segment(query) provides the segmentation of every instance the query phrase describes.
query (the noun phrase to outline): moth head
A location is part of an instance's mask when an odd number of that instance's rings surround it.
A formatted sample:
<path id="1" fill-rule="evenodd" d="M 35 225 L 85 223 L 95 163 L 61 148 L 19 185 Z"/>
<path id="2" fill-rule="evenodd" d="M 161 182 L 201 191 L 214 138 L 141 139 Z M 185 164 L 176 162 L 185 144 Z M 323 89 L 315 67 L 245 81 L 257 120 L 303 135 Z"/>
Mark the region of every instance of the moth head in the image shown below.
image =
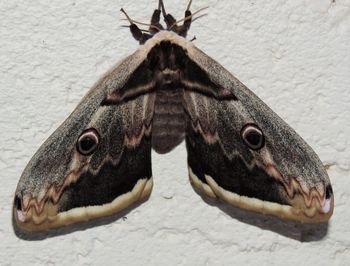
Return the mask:
<path id="1" fill-rule="evenodd" d="M 188 31 L 190 27 L 193 20 L 193 16 L 209 7 L 202 8 L 193 13 L 190 10 L 192 0 L 190 1 L 185 11 L 185 16 L 182 20 L 185 22 L 181 25 L 178 25 L 178 20 L 174 18 L 171 14 L 166 12 L 163 1 L 159 0 L 158 7 L 154 12 L 151 19 L 151 24 L 148 33 L 146 33 L 140 29 L 130 17 L 129 17 L 122 7 L 121 12 L 123 12 L 130 24 L 130 30 L 133 36 L 140 44 L 144 44 L 147 40 L 151 38 L 157 33 L 161 31 L 165 30 L 173 32 L 182 37 L 186 37 Z M 161 13 L 164 19 L 165 24 L 164 26 L 160 23 Z M 194 36 L 193 40 L 196 38 Z"/>

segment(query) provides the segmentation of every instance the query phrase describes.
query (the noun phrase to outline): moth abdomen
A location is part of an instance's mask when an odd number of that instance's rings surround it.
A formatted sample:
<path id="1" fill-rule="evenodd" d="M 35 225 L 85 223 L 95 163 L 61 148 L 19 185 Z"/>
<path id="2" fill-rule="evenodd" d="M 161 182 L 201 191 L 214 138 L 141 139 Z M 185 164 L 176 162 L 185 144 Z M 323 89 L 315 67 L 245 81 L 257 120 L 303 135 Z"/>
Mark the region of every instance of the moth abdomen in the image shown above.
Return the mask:
<path id="1" fill-rule="evenodd" d="M 186 124 L 186 117 L 184 112 L 183 103 L 183 90 L 174 88 L 170 90 L 159 90 L 156 95 L 153 120 L 152 127 L 152 146 L 155 151 L 162 154 L 170 151 L 183 141 L 185 136 Z"/>

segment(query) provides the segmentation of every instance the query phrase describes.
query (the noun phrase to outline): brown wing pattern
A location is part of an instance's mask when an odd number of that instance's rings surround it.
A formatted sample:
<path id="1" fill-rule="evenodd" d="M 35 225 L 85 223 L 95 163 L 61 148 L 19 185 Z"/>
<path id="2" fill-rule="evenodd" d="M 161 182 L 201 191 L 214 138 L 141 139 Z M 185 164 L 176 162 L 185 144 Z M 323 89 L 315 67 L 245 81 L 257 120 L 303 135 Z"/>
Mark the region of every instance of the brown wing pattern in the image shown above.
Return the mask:
<path id="1" fill-rule="evenodd" d="M 324 213 L 327 197 L 331 196 L 331 191 L 323 193 L 323 199 L 317 193 L 306 196 L 295 179 L 290 179 L 289 184 L 280 171 L 279 165 L 274 163 L 274 158 L 279 157 L 271 153 L 271 146 L 277 144 L 275 140 L 269 140 L 272 136 L 270 132 L 265 132 L 265 145 L 259 151 L 250 149 L 244 142 L 241 129 L 247 124 L 256 124 L 260 122 L 253 119 L 249 112 L 244 108 L 239 100 L 222 101 L 193 92 L 186 92 L 184 96 L 186 105 L 186 111 L 190 119 L 187 128 L 186 142 L 188 154 L 188 160 L 190 179 L 195 187 L 212 197 L 217 197 L 231 204 L 245 209 L 279 216 L 283 218 L 287 218 L 307 222 L 315 222 L 326 221 L 329 217 L 329 213 Z M 318 187 L 319 183 L 310 183 L 310 190 Z M 320 179 L 322 190 L 329 190 Z"/>
<path id="2" fill-rule="evenodd" d="M 101 106 L 102 98 L 93 97 L 94 101 L 87 103 L 83 101 L 67 120 L 62 124 L 42 146 L 31 160 L 22 175 L 16 191 L 14 215 L 17 223 L 23 229 L 34 231 L 43 230 L 113 214 L 135 202 L 148 196 L 152 188 L 151 151 L 151 123 L 153 114 L 155 95 L 151 93 L 121 104 L 108 106 Z M 88 148 L 95 136 L 98 143 L 92 153 L 83 154 L 78 150 Z M 81 105 L 89 106 L 85 108 L 85 119 L 79 119 L 81 112 Z M 93 99 L 87 97 L 88 101 Z M 77 144 L 81 140 L 81 144 Z"/>

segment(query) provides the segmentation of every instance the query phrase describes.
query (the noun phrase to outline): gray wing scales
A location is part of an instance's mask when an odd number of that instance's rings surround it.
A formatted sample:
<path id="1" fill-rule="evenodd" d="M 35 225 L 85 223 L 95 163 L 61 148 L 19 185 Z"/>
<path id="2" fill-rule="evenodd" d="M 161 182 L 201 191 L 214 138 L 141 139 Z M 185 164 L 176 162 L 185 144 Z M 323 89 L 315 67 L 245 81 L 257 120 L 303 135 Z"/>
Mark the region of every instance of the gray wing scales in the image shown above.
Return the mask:
<path id="1" fill-rule="evenodd" d="M 113 214 L 135 202 L 144 198 L 150 194 L 152 187 L 151 154 L 151 124 L 153 113 L 155 96 L 151 93 L 126 102 L 113 105 L 103 105 L 103 101 L 107 98 L 109 94 L 121 87 L 128 79 L 142 58 L 131 56 L 110 72 L 96 84 L 69 117 L 44 143 L 30 161 L 21 176 L 15 195 L 14 215 L 17 225 L 25 230 L 36 231 L 62 226 Z"/>
<path id="2" fill-rule="evenodd" d="M 203 191 L 210 196 L 220 198 L 233 205 L 246 209 L 278 216 L 284 218 L 313 223 L 327 221 L 332 214 L 334 201 L 329 178 L 319 158 L 303 139 L 246 87 L 216 62 L 197 49 L 189 49 L 189 56 L 208 76 L 213 83 L 233 93 L 235 97 L 228 100 L 222 100 L 194 92 L 188 92 L 184 94 L 186 112 L 189 118 L 186 136 L 186 140 L 190 178 L 195 187 Z"/>
<path id="3" fill-rule="evenodd" d="M 88 206 L 104 206 L 99 209 L 95 207 L 99 215 L 104 210 L 109 214 L 113 213 L 120 209 L 120 205 L 126 206 L 147 195 L 141 195 L 145 193 L 149 194 L 152 183 L 150 130 L 146 123 L 145 110 L 151 103 L 146 95 L 118 106 L 106 106 L 99 117 L 88 125 L 88 128 L 93 128 L 100 132 L 104 132 L 101 136 L 101 141 L 99 147 L 91 157 L 85 169 L 81 172 L 77 182 L 68 185 L 62 193 L 65 197 L 64 202 L 57 202 L 60 204 L 60 212 L 67 211 L 75 208 L 84 207 L 86 213 Z M 73 163 L 79 165 L 84 164 L 79 155 L 78 162 Z M 89 217 L 96 215 L 92 212 Z"/>
<path id="4" fill-rule="evenodd" d="M 195 104 L 200 104 L 204 101 L 212 102 L 212 107 L 204 109 L 199 107 L 196 119 L 199 123 L 189 125 L 187 133 L 187 139 L 188 161 L 192 179 L 196 178 L 207 186 L 211 186 L 207 179 L 212 178 L 222 189 L 241 195 L 252 198 L 257 198 L 267 201 L 273 201 L 281 203 L 285 203 L 278 193 L 274 193 L 274 180 L 267 175 L 263 170 L 259 170 L 255 165 L 255 161 L 254 157 L 244 145 L 237 129 L 244 123 L 244 119 L 237 118 L 237 110 L 229 103 L 221 103 L 214 99 L 210 99 L 202 100 L 206 96 L 196 95 L 193 97 Z M 215 188 L 213 188 L 209 195 L 215 195 Z"/>

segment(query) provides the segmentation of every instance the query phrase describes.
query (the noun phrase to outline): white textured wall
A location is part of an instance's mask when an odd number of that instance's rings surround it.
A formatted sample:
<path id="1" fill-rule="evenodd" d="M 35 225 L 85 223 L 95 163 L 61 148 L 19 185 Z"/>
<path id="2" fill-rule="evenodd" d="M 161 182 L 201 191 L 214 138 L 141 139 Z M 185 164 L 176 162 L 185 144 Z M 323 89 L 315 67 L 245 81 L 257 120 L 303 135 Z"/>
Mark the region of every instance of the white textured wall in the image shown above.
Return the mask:
<path id="1" fill-rule="evenodd" d="M 14 190 L 23 168 L 39 146 L 69 114 L 96 79 L 118 61 L 134 51 L 138 46 L 127 29 L 120 26 L 125 23 L 119 9 L 123 6 L 131 16 L 141 21 L 148 21 L 157 0 L 124 1 L 112 0 L 53 0 L 7 0 L 0 1 L 0 240 L 0 265 L 260 265 L 350 265 L 350 87 L 350 0 L 256 0 L 214 1 L 194 0 L 193 10 L 209 5 L 207 15 L 195 21 L 188 37 L 197 36 L 196 45 L 220 62 L 263 99 L 274 110 L 302 135 L 319 155 L 323 162 L 331 165 L 329 172 L 335 193 L 335 212 L 328 226 L 305 226 L 239 210 L 219 202 L 201 198 L 189 184 L 186 165 L 186 153 L 184 144 L 165 156 L 153 154 L 154 189 L 149 201 L 123 215 L 127 218 L 99 223 L 96 227 L 77 226 L 70 230 L 60 230 L 34 237 L 16 236 L 11 223 L 11 210 Z M 181 18 L 187 0 L 175 1 L 168 0 L 165 4 L 174 15 Z"/>

